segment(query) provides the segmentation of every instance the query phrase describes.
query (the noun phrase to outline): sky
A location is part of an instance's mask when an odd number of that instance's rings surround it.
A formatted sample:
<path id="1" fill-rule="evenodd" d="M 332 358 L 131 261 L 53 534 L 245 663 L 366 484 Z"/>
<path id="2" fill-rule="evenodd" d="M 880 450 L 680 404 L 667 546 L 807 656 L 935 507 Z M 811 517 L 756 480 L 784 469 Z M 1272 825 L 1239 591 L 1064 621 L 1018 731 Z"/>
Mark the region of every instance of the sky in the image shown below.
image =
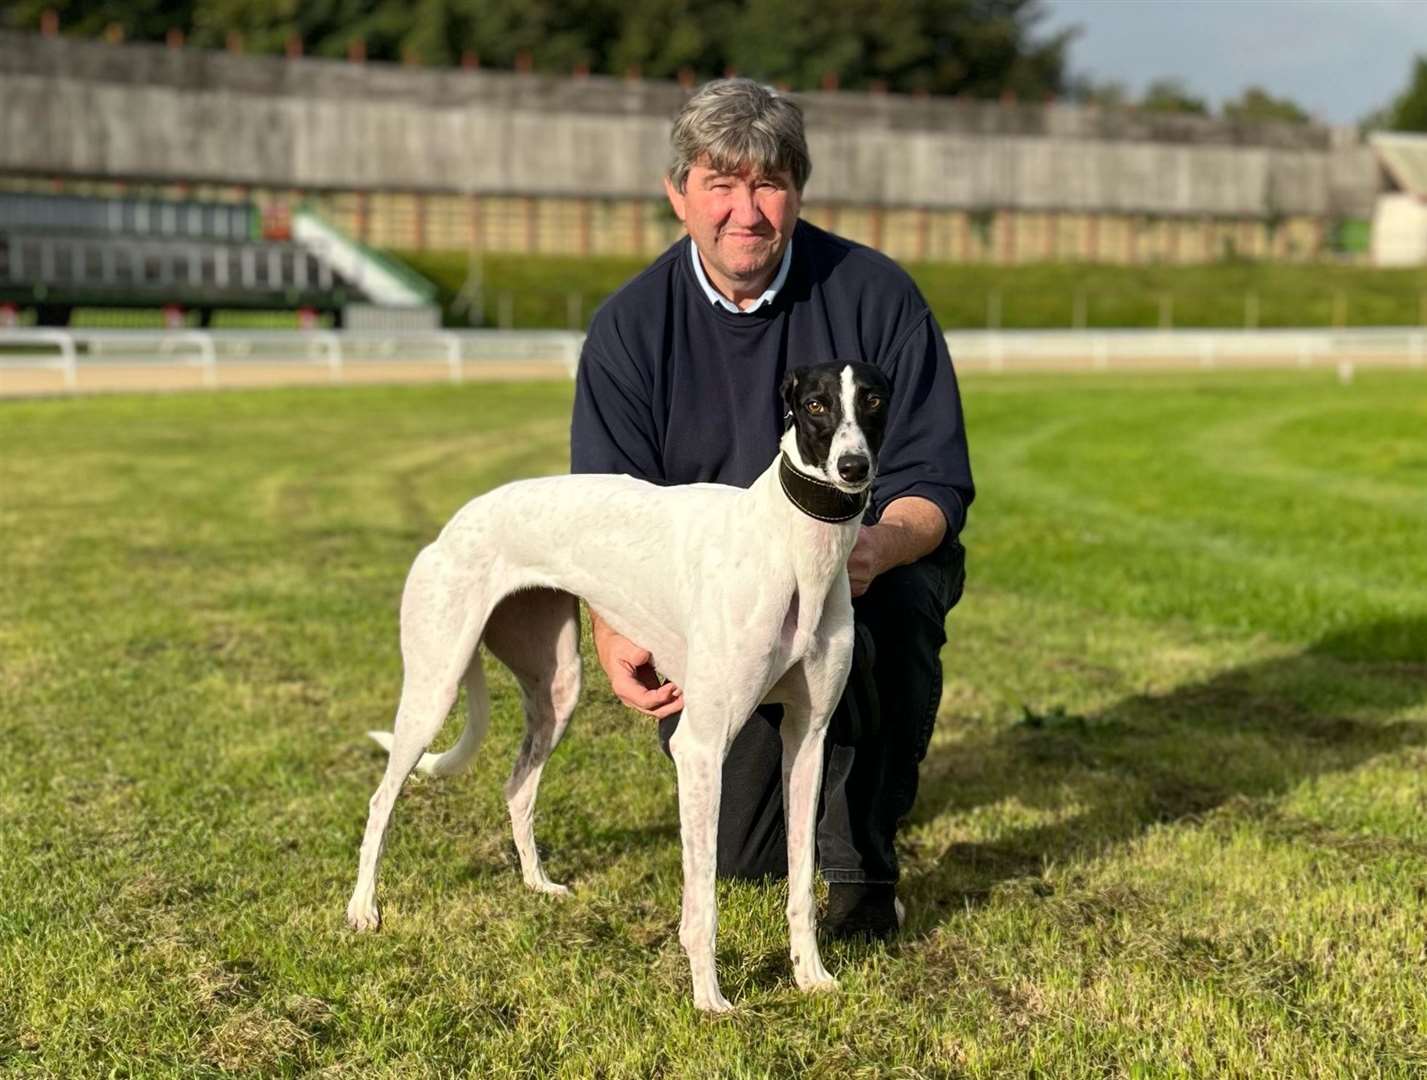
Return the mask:
<path id="1" fill-rule="evenodd" d="M 1051 31 L 1079 23 L 1083 30 L 1069 47 L 1069 73 L 1122 82 L 1136 95 L 1155 78 L 1178 77 L 1191 93 L 1217 107 L 1224 99 L 1238 97 L 1246 86 L 1259 84 L 1276 97 L 1289 97 L 1321 122 L 1352 124 L 1389 102 L 1408 85 L 1414 54 L 1427 55 L 1427 0 L 1046 0 L 1042 30 Z"/>

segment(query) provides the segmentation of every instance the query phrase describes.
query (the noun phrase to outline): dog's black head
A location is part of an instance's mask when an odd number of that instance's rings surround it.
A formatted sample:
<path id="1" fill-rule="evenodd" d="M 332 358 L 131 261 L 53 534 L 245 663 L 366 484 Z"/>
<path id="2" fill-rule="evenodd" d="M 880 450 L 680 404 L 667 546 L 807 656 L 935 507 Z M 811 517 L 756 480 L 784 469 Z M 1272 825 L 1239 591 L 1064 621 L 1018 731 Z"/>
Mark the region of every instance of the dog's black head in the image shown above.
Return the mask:
<path id="1" fill-rule="evenodd" d="M 795 438 L 796 455 L 788 454 L 797 470 L 827 481 L 846 492 L 860 492 L 871 484 L 884 435 L 891 392 L 890 383 L 876 366 L 859 362 L 834 362 L 789 370 L 782 383 L 781 392 Z"/>

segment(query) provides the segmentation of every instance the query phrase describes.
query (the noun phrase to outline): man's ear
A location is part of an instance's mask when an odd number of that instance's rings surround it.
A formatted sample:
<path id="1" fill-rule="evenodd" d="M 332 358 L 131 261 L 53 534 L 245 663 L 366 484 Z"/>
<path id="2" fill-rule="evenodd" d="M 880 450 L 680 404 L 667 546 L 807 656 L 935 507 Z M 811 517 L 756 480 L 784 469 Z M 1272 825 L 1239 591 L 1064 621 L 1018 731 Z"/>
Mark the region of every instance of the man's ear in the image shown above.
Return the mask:
<path id="1" fill-rule="evenodd" d="M 676 216 L 681 222 L 685 222 L 685 195 L 676 188 L 667 174 L 663 179 L 666 195 Z"/>
<path id="2" fill-rule="evenodd" d="M 795 399 L 798 375 L 796 370 L 790 370 L 785 374 L 780 387 L 780 395 L 785 408 L 785 428 L 790 425 L 792 417 L 795 411 Z"/>

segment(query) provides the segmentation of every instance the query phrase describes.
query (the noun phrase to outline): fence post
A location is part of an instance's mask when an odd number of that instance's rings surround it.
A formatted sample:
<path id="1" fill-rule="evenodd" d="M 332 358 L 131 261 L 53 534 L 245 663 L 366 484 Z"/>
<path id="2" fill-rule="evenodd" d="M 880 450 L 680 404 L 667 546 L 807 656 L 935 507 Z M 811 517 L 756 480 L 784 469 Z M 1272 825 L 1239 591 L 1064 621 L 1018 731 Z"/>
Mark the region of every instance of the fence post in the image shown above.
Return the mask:
<path id="1" fill-rule="evenodd" d="M 185 335 L 196 344 L 199 350 L 199 362 L 202 372 L 202 380 L 204 385 L 211 388 L 217 386 L 217 371 L 216 350 L 214 342 L 210 334 L 202 331 L 194 331 Z"/>
<path id="2" fill-rule="evenodd" d="M 330 379 L 335 382 L 342 381 L 344 372 L 343 365 L 343 356 L 340 338 L 335 332 L 328 330 L 316 332 L 318 339 L 325 347 Z"/>
<path id="3" fill-rule="evenodd" d="M 74 338 L 69 334 L 61 331 L 55 332 L 54 340 L 60 351 L 63 375 L 66 387 L 73 390 L 77 387 L 77 350 Z"/>
<path id="4" fill-rule="evenodd" d="M 566 337 L 566 368 L 569 375 L 572 379 L 577 375 L 585 334 L 573 333 Z"/>
<path id="5" fill-rule="evenodd" d="M 458 336 L 453 333 L 442 334 L 442 339 L 445 349 L 447 362 L 449 367 L 450 381 L 454 384 L 461 384 L 463 380 L 463 369 L 461 349 L 461 342 Z"/>

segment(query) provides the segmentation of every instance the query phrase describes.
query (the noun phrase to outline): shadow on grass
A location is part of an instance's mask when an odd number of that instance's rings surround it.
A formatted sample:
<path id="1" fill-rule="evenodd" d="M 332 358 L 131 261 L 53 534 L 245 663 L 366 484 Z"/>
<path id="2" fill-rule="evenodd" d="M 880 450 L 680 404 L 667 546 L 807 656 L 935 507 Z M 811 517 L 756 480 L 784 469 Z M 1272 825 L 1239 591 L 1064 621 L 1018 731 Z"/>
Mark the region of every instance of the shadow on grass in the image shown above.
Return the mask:
<path id="1" fill-rule="evenodd" d="M 1233 669 L 1162 695 L 1135 695 L 1093 715 L 1029 712 L 1013 729 L 932 752 L 925 763 L 914 821 L 1011 800 L 1050 814 L 1070 804 L 1086 808 L 1054 823 L 1015 831 L 993 843 L 955 843 L 938 852 L 913 852 L 903 889 L 916 914 L 912 938 L 931 930 L 948 912 L 984 902 L 999 884 L 1026 878 L 1034 888 L 1046 865 L 1093 854 L 1129 842 L 1156 824 L 1195 820 L 1232 802 L 1251 815 L 1271 815 L 1270 799 L 1315 776 L 1349 771 L 1384 753 L 1427 743 L 1427 724 L 1390 718 L 1427 702 L 1427 615 L 1377 621 L 1325 637 L 1299 654 Z"/>

